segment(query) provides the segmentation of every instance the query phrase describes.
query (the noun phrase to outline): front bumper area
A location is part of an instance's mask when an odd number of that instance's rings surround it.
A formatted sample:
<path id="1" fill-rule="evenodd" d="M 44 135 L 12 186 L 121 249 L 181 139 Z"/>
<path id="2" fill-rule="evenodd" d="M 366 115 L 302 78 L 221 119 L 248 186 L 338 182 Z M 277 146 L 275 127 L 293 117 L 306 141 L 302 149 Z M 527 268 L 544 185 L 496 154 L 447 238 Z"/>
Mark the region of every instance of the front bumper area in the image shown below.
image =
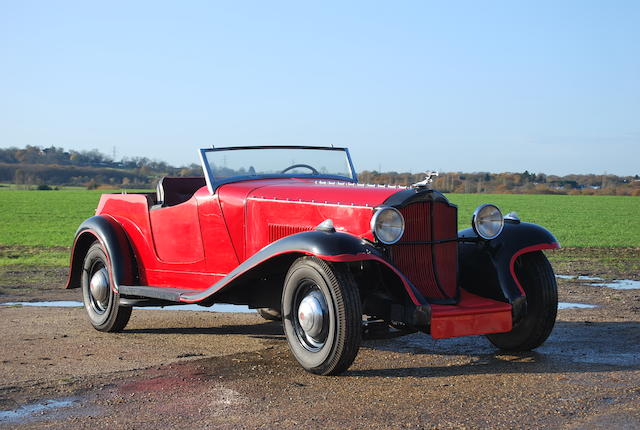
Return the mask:
<path id="1" fill-rule="evenodd" d="M 510 304 L 478 296 L 461 289 L 460 299 L 456 305 L 443 305 L 435 304 L 411 307 L 394 306 L 391 311 L 392 320 L 402 321 L 424 332 L 431 334 L 432 338 L 437 339 L 507 332 L 511 331 L 513 324 L 512 308 Z"/>

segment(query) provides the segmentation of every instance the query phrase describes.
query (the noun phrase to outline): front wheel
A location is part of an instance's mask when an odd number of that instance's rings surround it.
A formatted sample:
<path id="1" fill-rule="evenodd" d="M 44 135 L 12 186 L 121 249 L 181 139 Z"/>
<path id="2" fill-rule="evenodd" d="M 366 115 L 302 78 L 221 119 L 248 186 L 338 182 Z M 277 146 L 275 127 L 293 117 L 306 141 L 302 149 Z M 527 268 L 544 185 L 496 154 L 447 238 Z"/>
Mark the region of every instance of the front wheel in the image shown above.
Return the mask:
<path id="1" fill-rule="evenodd" d="M 516 276 L 525 292 L 527 300 L 527 313 L 523 318 L 510 332 L 485 335 L 498 348 L 509 351 L 529 351 L 541 345 L 549 336 L 555 323 L 558 303 L 557 294 L 557 286 L 553 270 L 547 258 L 540 250 L 533 253 L 521 255 L 516 261 L 515 266 Z"/>
<path id="2" fill-rule="evenodd" d="M 119 305 L 119 295 L 113 292 L 110 280 L 110 273 L 106 254 L 101 245 L 96 241 L 89 249 L 85 257 L 81 281 L 84 305 L 90 321 L 96 330 L 107 332 L 117 332 L 123 330 L 129 320 L 132 311 L 132 307 L 124 307 Z"/>
<path id="3" fill-rule="evenodd" d="M 343 372 L 351 365 L 357 354 L 361 339 L 362 310 L 358 289 L 352 276 L 348 271 L 319 259 L 312 257 L 301 257 L 292 264 L 286 276 L 282 298 L 282 312 L 284 329 L 290 349 L 297 360 L 307 371 L 321 375 L 331 375 Z"/>

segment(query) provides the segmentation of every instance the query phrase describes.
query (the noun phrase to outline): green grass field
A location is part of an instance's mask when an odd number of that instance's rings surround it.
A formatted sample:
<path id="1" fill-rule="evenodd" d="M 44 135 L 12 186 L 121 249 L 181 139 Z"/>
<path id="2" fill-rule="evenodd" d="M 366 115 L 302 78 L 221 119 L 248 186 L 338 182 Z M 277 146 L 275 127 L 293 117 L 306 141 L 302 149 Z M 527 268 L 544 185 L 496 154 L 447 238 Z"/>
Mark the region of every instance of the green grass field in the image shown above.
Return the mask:
<path id="1" fill-rule="evenodd" d="M 447 196 L 451 202 L 458 205 L 460 229 L 468 227 L 473 209 L 480 204 L 488 202 L 496 204 L 505 212 L 516 211 L 523 221 L 541 224 L 554 233 L 564 247 L 640 247 L 640 197 L 594 196 L 526 195 L 451 194 Z M 0 265 L 29 264 L 56 265 L 67 265 L 69 256 L 67 248 L 71 246 L 76 228 L 85 219 L 93 215 L 102 192 L 82 190 L 36 191 L 5 190 L 0 193 Z"/>
<path id="2" fill-rule="evenodd" d="M 640 247 L 640 198 L 627 196 L 590 196 L 483 194 L 449 194 L 447 196 L 451 202 L 458 205 L 459 227 L 469 227 L 473 209 L 483 203 L 492 203 L 498 205 L 504 214 L 514 210 L 523 221 L 539 224 L 550 230 L 559 240 L 563 247 Z"/>

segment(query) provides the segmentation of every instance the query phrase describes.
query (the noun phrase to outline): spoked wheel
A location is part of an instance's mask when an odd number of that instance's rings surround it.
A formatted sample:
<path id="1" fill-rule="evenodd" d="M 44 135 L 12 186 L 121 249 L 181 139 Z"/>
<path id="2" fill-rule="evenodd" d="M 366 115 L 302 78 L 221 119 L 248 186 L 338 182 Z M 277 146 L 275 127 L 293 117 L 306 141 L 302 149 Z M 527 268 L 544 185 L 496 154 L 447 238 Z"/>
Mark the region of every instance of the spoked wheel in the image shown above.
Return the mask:
<path id="1" fill-rule="evenodd" d="M 132 311 L 132 307 L 124 307 L 119 305 L 119 295 L 113 292 L 111 287 L 109 271 L 106 254 L 100 244 L 96 242 L 89 249 L 85 257 L 81 282 L 82 286 L 83 300 L 89 319 L 94 328 L 100 331 L 111 332 L 122 331 L 128 322 Z"/>
<path id="2" fill-rule="evenodd" d="M 285 282 L 282 299 L 282 312 L 285 332 L 291 351 L 299 363 L 310 372 L 322 375 L 329 375 L 341 373 L 351 365 L 357 354 L 360 345 L 362 312 L 358 289 L 350 273 L 340 268 L 313 257 L 302 257 L 295 261 L 289 270 Z"/>
<path id="3" fill-rule="evenodd" d="M 505 333 L 492 334 L 485 336 L 498 348 L 509 351 L 529 351 L 541 345 L 549 336 L 555 323 L 558 303 L 557 294 L 557 286 L 553 270 L 545 255 L 540 251 L 520 256 L 516 261 L 515 268 L 516 275 L 525 292 L 527 299 L 527 312 L 523 319 L 509 332 Z"/>

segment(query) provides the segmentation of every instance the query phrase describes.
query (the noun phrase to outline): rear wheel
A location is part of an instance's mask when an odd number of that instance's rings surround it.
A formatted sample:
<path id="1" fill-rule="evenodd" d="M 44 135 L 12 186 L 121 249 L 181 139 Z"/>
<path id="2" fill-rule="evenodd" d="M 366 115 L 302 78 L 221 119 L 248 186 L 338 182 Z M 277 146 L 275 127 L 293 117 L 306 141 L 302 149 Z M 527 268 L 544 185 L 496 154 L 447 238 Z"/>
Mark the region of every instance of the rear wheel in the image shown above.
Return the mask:
<path id="1" fill-rule="evenodd" d="M 341 373 L 351 365 L 357 354 L 361 339 L 362 310 L 358 289 L 350 273 L 339 267 L 313 257 L 301 257 L 293 263 L 286 276 L 282 299 L 282 313 L 285 332 L 291 351 L 299 363 L 309 372 L 322 375 L 329 375 Z"/>
<path id="2" fill-rule="evenodd" d="M 124 307 L 119 305 L 119 295 L 113 292 L 110 280 L 110 275 L 107 257 L 105 252 L 99 243 L 95 242 L 89 249 L 84 259 L 82 277 L 81 281 L 84 305 L 91 323 L 96 330 L 107 332 L 117 332 L 123 330 L 129 320 L 132 311 L 132 307 Z"/>
<path id="3" fill-rule="evenodd" d="M 501 349 L 511 351 L 529 351 L 541 345 L 549 336 L 553 328 L 556 318 L 558 301 L 557 296 L 557 286 L 553 270 L 547 258 L 540 250 L 536 252 L 522 255 L 516 260 L 515 267 L 516 276 L 525 292 L 527 299 L 527 312 L 523 319 L 509 332 L 505 333 L 491 334 L 486 336 L 494 345 Z"/>

